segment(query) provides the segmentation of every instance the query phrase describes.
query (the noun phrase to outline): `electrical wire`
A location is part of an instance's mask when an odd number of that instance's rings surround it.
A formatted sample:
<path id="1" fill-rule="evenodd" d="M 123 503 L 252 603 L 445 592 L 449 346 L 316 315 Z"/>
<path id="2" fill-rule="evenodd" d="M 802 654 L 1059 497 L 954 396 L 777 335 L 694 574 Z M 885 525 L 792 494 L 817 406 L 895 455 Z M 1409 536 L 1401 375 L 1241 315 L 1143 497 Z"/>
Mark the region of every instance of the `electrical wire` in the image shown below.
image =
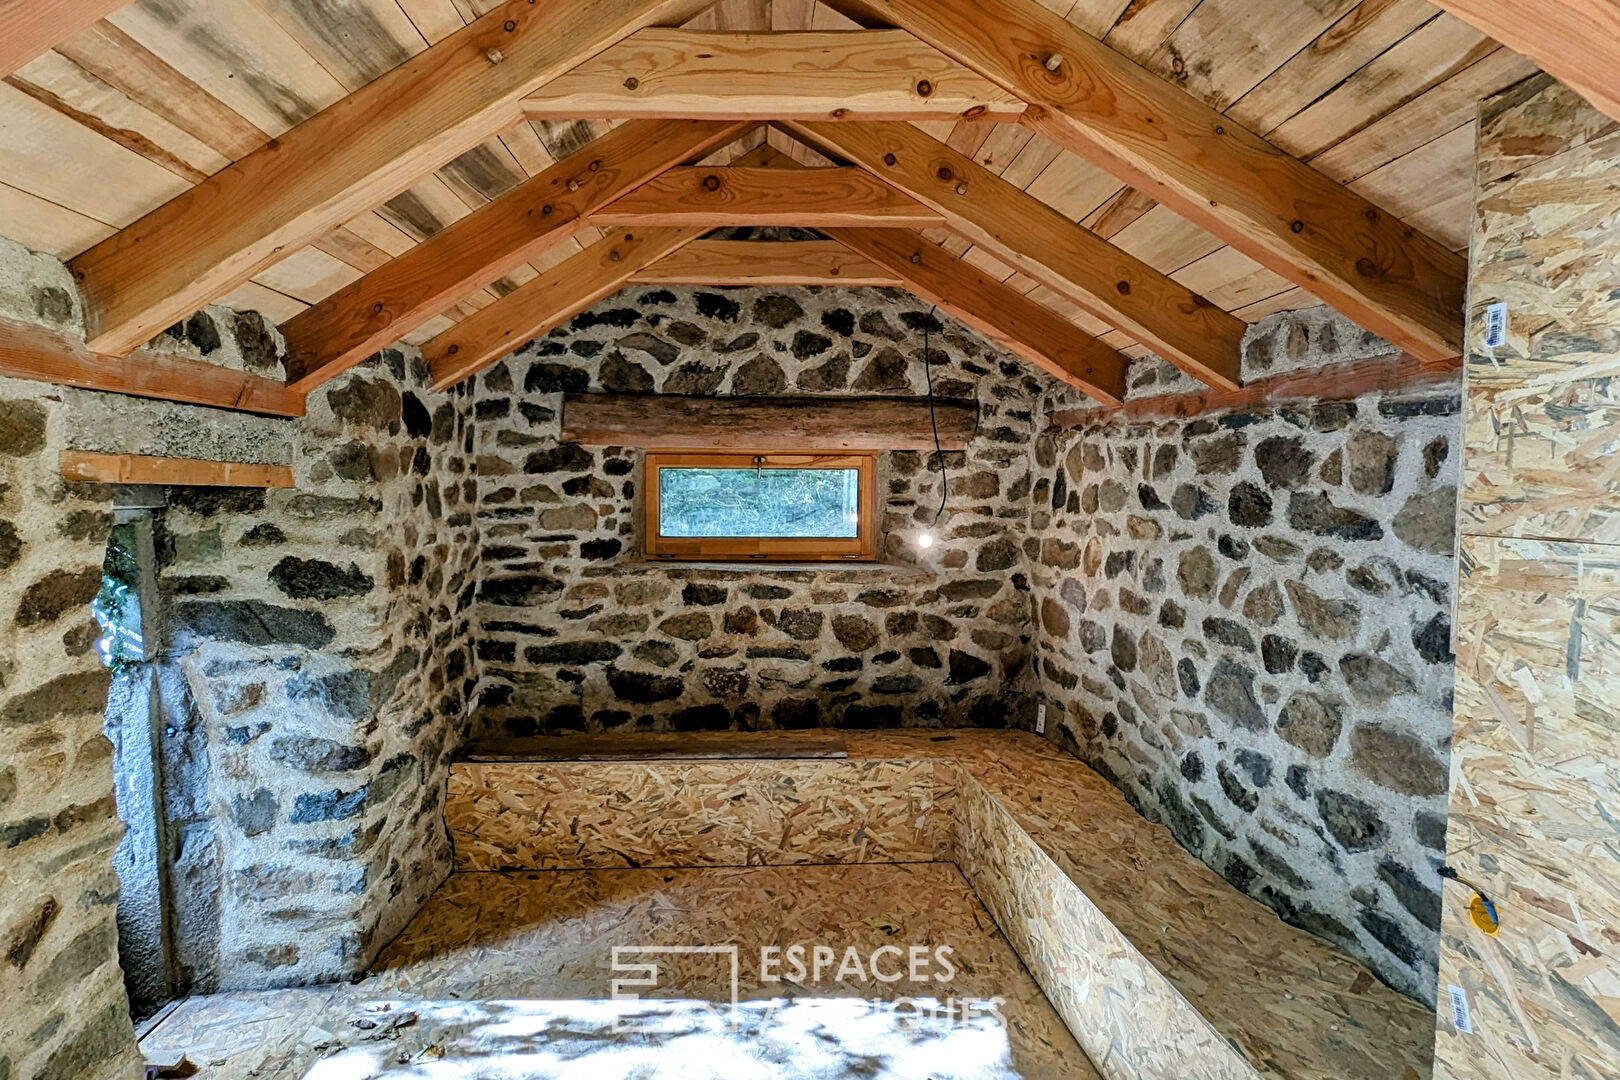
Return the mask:
<path id="1" fill-rule="evenodd" d="M 941 446 L 935 409 L 935 400 L 931 374 L 930 341 L 930 331 L 938 305 L 933 305 L 924 324 L 924 362 L 930 418 L 937 459 L 941 475 L 941 487 L 940 504 L 933 523 L 936 528 L 945 508 L 948 485 L 948 476 L 946 464 Z"/>

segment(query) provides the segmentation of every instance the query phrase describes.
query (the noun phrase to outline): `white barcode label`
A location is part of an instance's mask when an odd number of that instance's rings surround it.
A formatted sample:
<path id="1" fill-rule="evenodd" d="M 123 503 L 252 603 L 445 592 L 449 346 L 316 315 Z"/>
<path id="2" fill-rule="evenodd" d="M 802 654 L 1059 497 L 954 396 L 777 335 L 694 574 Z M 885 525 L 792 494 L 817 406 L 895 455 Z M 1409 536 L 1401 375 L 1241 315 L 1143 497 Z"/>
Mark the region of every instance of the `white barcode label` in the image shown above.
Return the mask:
<path id="1" fill-rule="evenodd" d="M 1495 348 L 1503 346 L 1506 342 L 1507 332 L 1507 303 L 1497 302 L 1488 306 L 1485 313 L 1484 344 L 1486 348 Z"/>
<path id="2" fill-rule="evenodd" d="M 1466 991 L 1462 987 L 1455 985 L 1449 985 L 1448 990 L 1454 1027 L 1458 1032 L 1473 1034 L 1473 1028 Z"/>

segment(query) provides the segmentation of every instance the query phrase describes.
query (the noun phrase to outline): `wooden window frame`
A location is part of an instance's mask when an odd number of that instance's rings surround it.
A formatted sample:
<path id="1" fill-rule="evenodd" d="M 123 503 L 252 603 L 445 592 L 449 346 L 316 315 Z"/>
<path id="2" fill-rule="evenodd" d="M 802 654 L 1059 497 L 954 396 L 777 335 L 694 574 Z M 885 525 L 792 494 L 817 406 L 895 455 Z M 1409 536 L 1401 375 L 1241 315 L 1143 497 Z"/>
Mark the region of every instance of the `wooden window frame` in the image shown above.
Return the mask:
<path id="1" fill-rule="evenodd" d="M 875 561 L 877 549 L 877 453 L 840 451 L 792 453 L 765 450 L 707 451 L 647 450 L 644 456 L 642 533 L 646 557 L 655 561 L 814 562 Z M 859 473 L 859 523 L 856 538 L 785 538 L 763 537 L 708 538 L 677 538 L 660 536 L 660 471 L 665 468 L 754 468 L 758 457 L 759 468 L 856 468 Z"/>

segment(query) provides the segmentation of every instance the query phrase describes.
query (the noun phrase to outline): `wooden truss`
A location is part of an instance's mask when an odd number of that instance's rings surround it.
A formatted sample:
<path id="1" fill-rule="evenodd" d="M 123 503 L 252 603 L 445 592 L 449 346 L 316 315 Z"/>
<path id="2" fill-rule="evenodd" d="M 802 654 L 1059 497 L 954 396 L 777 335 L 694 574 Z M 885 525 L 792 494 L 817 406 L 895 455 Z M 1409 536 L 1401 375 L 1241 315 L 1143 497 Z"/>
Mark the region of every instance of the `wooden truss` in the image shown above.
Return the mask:
<path id="1" fill-rule="evenodd" d="M 1020 121 L 1133 186 L 1137 202 L 1158 201 L 1405 349 L 1417 365 L 1445 364 L 1460 352 L 1465 268 L 1459 256 L 1029 0 L 830 0 L 867 30 L 729 33 L 669 28 L 702 12 L 710 0 L 598 0 L 569 4 L 510 0 L 72 259 L 87 310 L 88 347 L 53 348 L 38 335 L 0 324 L 0 373 L 273 413 L 297 414 L 308 391 L 449 311 L 464 317 L 425 343 L 434 386 L 447 388 L 629 283 L 898 285 L 916 292 L 1055 377 L 1112 406 L 1122 402 L 1127 357 L 1097 336 L 1112 328 L 1225 395 L 1239 391 L 1242 321 L 1093 231 L 1070 219 L 931 135 L 935 121 Z M 603 136 L 282 324 L 289 351 L 285 386 L 230 373 L 196 378 L 141 345 L 293 251 L 315 242 L 523 118 L 623 121 Z M 115 5 L 40 0 L 0 57 L 8 71 Z M 705 239 L 714 227 L 779 224 L 821 230 L 827 239 L 773 243 Z M 727 165 L 711 155 L 768 122 L 769 141 Z M 1508 3 L 1456 0 L 1459 10 L 1508 8 Z M 1021 290 L 1003 279 L 1010 272 L 1036 285 Z"/>

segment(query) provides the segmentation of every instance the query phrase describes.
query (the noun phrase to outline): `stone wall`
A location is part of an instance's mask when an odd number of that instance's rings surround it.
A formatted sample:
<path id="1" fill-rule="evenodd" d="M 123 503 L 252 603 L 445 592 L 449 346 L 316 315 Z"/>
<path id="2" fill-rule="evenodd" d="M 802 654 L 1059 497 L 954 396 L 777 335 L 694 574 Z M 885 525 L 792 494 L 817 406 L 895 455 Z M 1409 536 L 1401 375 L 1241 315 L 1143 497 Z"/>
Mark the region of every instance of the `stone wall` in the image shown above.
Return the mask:
<path id="1" fill-rule="evenodd" d="M 312 395 L 292 451 L 297 487 L 286 491 L 170 489 L 158 531 L 159 584 L 167 633 L 164 690 L 172 735 L 164 747 L 184 983 L 194 989 L 255 988 L 339 978 L 362 969 L 449 871 L 449 849 L 441 815 L 447 762 L 464 736 L 472 673 L 469 637 L 477 558 L 466 419 L 452 398 L 427 392 L 420 355 L 387 351 Z"/>
<path id="2" fill-rule="evenodd" d="M 57 473 L 57 453 L 65 446 L 68 390 L 0 378 L 0 1002 L 0 1075 L 62 1080 L 83 1076 L 134 1076 L 140 1067 L 116 950 L 115 907 L 120 890 L 111 859 L 121 833 L 113 798 L 112 747 L 101 731 L 109 679 L 94 648 L 99 632 L 89 613 L 113 520 L 108 489 L 65 485 Z"/>
<path id="3" fill-rule="evenodd" d="M 1185 847 L 1287 920 L 1345 945 L 1397 989 L 1433 1002 L 1452 676 L 1450 621 L 1459 403 L 1456 386 L 1136 423 L 1106 415 L 1076 428 L 1050 428 L 1039 437 L 1028 552 L 1041 629 L 1037 658 L 1049 734 L 1115 783 L 1144 814 L 1169 826 Z M 1250 331 L 1246 373 L 1369 351 L 1359 331 L 1310 312 L 1276 318 Z M 1339 345 L 1320 347 L 1324 326 Z"/>
<path id="4" fill-rule="evenodd" d="M 975 399 L 981 411 L 979 430 L 966 451 L 946 454 L 951 491 L 935 547 L 925 553 L 914 541 L 938 510 L 940 480 L 932 453 L 899 452 L 880 455 L 883 566 L 802 569 L 673 567 L 643 563 L 637 539 L 641 464 L 638 449 L 558 444 L 562 392 L 662 393 L 692 395 L 921 395 L 926 391 L 921 342 L 928 306 L 896 290 L 795 288 L 698 290 L 631 289 L 584 313 L 478 377 L 476 400 L 482 581 L 479 603 L 480 711 L 489 733 L 927 725 L 1003 725 L 1028 713 L 1029 592 L 1020 546 L 1030 487 L 1029 463 L 1034 407 L 1048 380 L 953 323 L 936 322 L 932 340 L 934 390 L 939 397 Z"/>

